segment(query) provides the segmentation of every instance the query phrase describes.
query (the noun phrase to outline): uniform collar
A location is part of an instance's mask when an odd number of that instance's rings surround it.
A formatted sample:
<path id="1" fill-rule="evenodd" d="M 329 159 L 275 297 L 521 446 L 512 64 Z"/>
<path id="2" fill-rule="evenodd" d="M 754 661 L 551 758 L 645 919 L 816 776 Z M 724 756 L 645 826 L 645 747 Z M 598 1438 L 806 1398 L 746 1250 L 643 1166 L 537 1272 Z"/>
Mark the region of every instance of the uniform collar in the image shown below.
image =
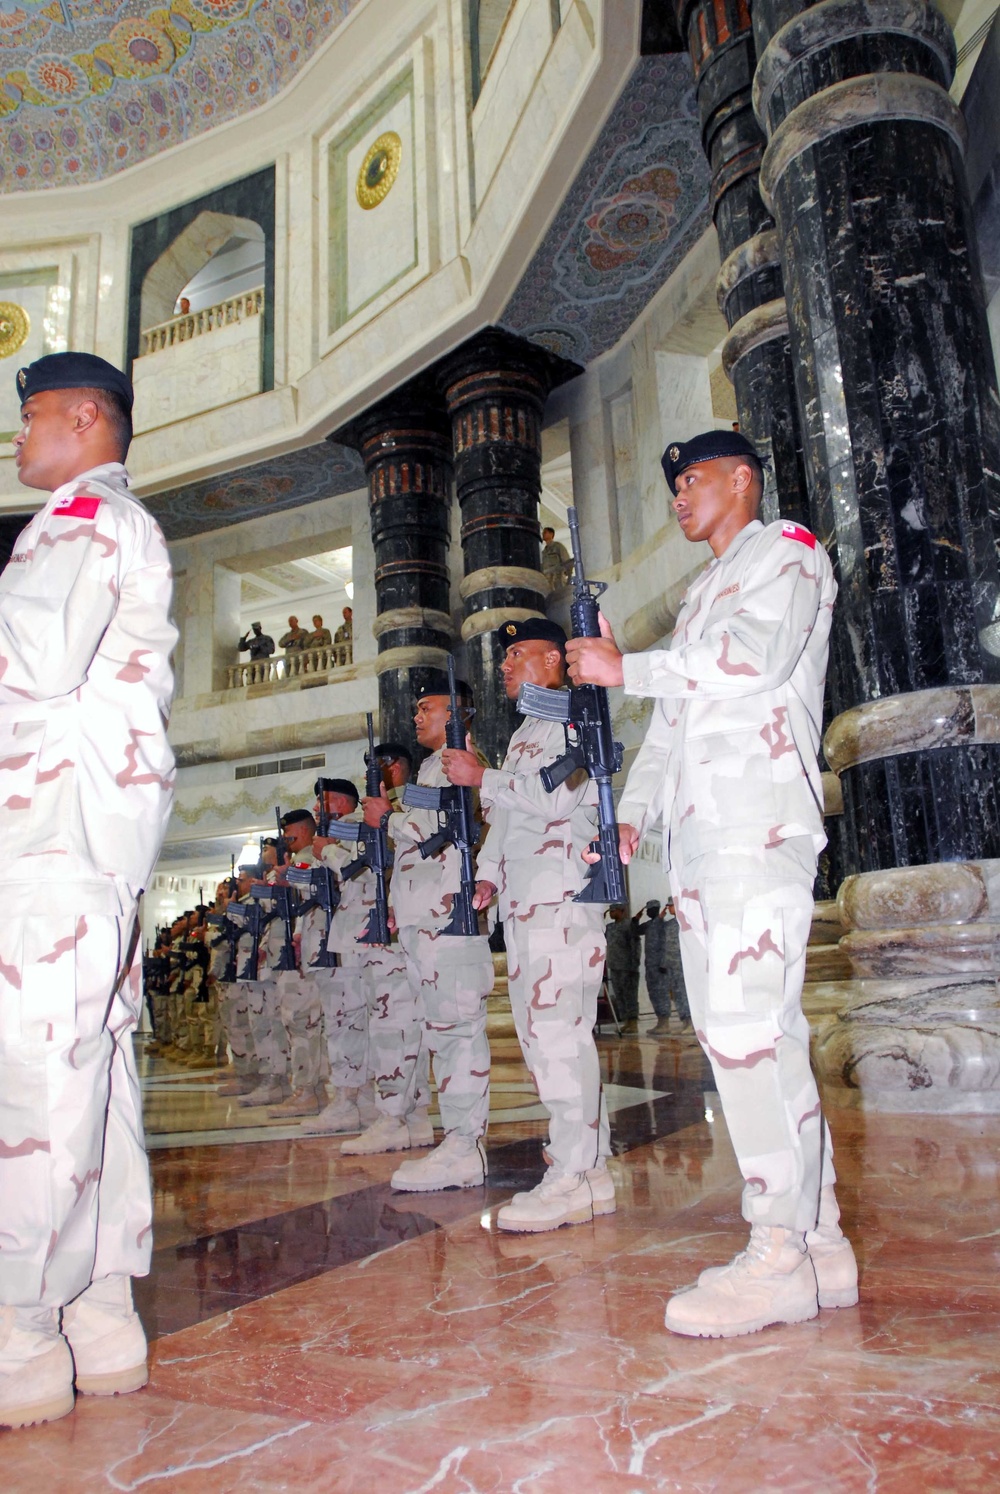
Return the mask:
<path id="1" fill-rule="evenodd" d="M 765 528 L 760 519 L 754 519 L 744 526 L 734 537 L 725 551 L 717 557 L 715 563 L 719 564 L 731 560 L 751 537 Z"/>
<path id="2" fill-rule="evenodd" d="M 79 474 L 53 491 L 51 497 L 57 500 L 67 496 L 74 496 L 84 484 L 95 482 L 119 489 L 128 489 L 130 480 L 126 467 L 121 462 L 113 462 L 99 465 Z"/>

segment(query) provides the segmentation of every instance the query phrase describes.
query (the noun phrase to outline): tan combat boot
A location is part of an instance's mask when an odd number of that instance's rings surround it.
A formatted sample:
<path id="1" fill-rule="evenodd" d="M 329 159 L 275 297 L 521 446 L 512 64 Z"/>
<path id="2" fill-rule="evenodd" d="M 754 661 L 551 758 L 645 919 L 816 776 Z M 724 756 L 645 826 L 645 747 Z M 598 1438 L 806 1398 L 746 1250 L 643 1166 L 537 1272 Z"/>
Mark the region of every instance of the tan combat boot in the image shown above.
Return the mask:
<path id="1" fill-rule="evenodd" d="M 853 1306 L 858 1302 L 858 1270 L 853 1248 L 839 1226 L 840 1213 L 833 1184 L 821 1189 L 817 1229 L 806 1232 L 805 1240 L 815 1270 L 820 1308 L 841 1308 Z"/>
<path id="2" fill-rule="evenodd" d="M 58 1327 L 58 1311 L 54 1309 L 1 1306 L 0 1311 L 0 1428 L 18 1428 L 58 1419 L 72 1411 L 74 1406 L 73 1363 L 69 1348 Z"/>
<path id="3" fill-rule="evenodd" d="M 63 1311 L 63 1330 L 73 1354 L 77 1391 L 82 1394 L 107 1396 L 130 1392 L 141 1388 L 148 1382 L 147 1343 L 143 1328 L 132 1302 L 131 1281 L 128 1276 L 114 1275 L 95 1281 Z"/>
<path id="4" fill-rule="evenodd" d="M 779 1227 L 754 1224 L 747 1247 L 726 1266 L 704 1272 L 695 1285 L 674 1295 L 667 1304 L 665 1326 L 673 1332 L 687 1336 L 730 1337 L 756 1332 L 772 1323 L 794 1323 L 809 1320 L 818 1314 L 816 1275 L 802 1234 Z"/>

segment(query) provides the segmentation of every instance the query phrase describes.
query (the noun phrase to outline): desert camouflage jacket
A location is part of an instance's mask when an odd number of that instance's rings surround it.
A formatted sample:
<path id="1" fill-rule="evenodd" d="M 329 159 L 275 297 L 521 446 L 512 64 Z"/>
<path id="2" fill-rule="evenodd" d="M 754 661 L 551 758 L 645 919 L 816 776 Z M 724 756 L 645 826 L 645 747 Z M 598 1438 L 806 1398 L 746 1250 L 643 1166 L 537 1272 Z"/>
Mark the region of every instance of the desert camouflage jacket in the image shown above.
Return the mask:
<path id="1" fill-rule="evenodd" d="M 597 788 L 586 775 L 578 772 L 549 795 L 540 779 L 540 770 L 562 756 L 567 748 L 562 725 L 527 717 L 511 738 L 502 768 L 485 771 L 479 796 L 490 828 L 478 858 L 477 876 L 497 886 L 500 917 L 524 915 L 532 905 L 563 903 L 582 889 L 587 868 L 581 854 L 597 832 Z"/>
<path id="2" fill-rule="evenodd" d="M 7 850 L 0 873 L 6 910 L 11 913 L 42 882 L 71 888 L 75 911 L 118 912 L 121 903 L 114 878 L 136 891 L 146 884 L 160 848 L 172 802 L 175 762 L 165 734 L 173 688 L 170 654 L 179 634 L 169 619 L 172 579 L 166 544 L 156 522 L 129 492 L 126 468 L 115 462 L 97 467 L 57 489 L 24 529 L 0 581 L 0 836 Z"/>
<path id="3" fill-rule="evenodd" d="M 689 861 L 706 852 L 727 847 L 763 848 L 794 836 L 811 836 L 818 850 L 824 845 L 822 794 L 818 756 L 830 627 L 836 587 L 827 553 L 808 530 L 781 520 L 766 527 L 756 519 L 745 527 L 687 590 L 669 650 L 627 655 L 623 662 L 626 694 L 655 697 L 652 721 L 629 775 L 618 809 L 619 820 L 645 832 L 661 819 L 664 827 L 664 863 Z"/>

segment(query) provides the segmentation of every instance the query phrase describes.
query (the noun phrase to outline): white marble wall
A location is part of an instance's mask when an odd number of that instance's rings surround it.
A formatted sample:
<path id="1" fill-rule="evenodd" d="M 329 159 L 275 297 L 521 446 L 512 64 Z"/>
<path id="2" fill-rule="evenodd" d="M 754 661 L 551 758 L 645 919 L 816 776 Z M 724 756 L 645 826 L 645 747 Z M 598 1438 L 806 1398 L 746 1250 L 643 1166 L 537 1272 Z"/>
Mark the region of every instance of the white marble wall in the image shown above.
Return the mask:
<path id="1" fill-rule="evenodd" d="M 177 423 L 199 413 L 260 394 L 262 316 L 258 313 L 147 354 L 134 362 L 132 375 L 135 392 L 134 429 L 138 434 Z"/>

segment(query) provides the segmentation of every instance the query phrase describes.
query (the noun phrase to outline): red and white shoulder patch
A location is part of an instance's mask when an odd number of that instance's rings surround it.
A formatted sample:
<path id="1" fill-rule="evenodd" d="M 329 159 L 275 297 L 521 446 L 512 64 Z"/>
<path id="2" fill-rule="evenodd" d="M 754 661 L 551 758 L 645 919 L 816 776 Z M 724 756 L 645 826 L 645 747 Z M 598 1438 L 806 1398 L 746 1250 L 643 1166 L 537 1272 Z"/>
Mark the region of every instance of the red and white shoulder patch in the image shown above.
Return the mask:
<path id="1" fill-rule="evenodd" d="M 816 538 L 809 530 L 791 521 L 784 521 L 782 525 L 782 536 L 787 539 L 795 540 L 812 549 L 816 547 Z"/>
<path id="2" fill-rule="evenodd" d="M 68 496 L 62 499 L 54 506 L 51 516 L 93 520 L 103 500 L 98 496 Z"/>

